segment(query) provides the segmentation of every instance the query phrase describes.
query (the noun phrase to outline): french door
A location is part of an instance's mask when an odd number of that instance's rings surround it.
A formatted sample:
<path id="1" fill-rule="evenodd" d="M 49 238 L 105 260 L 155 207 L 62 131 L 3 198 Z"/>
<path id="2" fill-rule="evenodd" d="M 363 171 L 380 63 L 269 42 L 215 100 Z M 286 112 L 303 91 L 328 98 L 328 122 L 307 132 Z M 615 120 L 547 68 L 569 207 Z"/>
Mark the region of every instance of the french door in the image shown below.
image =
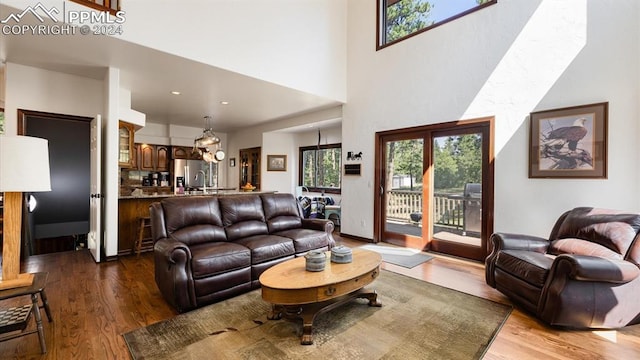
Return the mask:
<path id="1" fill-rule="evenodd" d="M 492 118 L 479 119 L 383 132 L 376 135 L 376 163 L 375 240 L 418 249 L 434 251 L 482 261 L 487 255 L 487 238 L 492 233 L 493 186 Z"/>

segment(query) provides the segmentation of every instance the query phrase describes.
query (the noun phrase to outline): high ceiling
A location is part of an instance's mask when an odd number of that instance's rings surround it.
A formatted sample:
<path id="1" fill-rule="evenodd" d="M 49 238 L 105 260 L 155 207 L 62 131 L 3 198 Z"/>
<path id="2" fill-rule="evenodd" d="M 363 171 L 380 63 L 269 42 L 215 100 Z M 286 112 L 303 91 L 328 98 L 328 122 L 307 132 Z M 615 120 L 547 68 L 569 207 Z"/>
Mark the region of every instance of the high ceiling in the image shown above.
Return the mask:
<path id="1" fill-rule="evenodd" d="M 213 126 L 216 131 L 227 132 L 299 114 L 340 105 L 336 101 L 306 93 L 173 55 L 106 36 L 83 36 L 79 34 L 62 36 L 6 35 L 0 33 L 0 60 L 15 63 L 102 80 L 108 67 L 119 68 L 122 87 L 131 91 L 131 108 L 146 114 L 148 122 L 174 124 L 198 127 L 203 126 L 205 115 L 213 115 Z M 0 14 L 6 14 L 16 10 L 0 4 Z M 181 95 L 170 94 L 173 90 L 179 91 Z M 229 105 L 222 105 L 221 101 L 227 101 Z"/>

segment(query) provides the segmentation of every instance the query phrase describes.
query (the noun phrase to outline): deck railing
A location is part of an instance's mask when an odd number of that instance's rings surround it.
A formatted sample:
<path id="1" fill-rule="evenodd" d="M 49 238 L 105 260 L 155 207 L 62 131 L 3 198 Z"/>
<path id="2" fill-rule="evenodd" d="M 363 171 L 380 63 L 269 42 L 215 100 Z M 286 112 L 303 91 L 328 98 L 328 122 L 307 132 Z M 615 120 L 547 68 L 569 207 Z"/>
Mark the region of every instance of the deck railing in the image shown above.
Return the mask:
<path id="1" fill-rule="evenodd" d="M 411 218 L 411 214 L 423 214 L 422 207 L 422 191 L 396 190 L 392 190 L 387 192 L 387 219 L 410 223 L 416 220 Z M 464 207 L 464 198 L 462 194 L 449 194 L 435 193 L 433 200 L 433 214 L 435 224 L 455 227 L 455 228 L 463 229 Z"/>

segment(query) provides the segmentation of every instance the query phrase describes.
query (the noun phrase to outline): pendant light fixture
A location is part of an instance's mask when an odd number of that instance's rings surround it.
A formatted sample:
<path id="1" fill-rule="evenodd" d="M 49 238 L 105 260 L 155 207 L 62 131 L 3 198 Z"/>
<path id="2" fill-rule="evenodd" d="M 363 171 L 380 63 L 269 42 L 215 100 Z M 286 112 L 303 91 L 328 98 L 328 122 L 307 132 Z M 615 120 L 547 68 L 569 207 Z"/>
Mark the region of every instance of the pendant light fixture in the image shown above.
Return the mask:
<path id="1" fill-rule="evenodd" d="M 205 121 L 205 125 L 201 136 L 195 139 L 194 145 L 197 147 L 206 147 L 211 145 L 220 144 L 220 138 L 214 133 L 212 127 L 211 129 L 211 125 L 212 117 L 208 115 L 204 117 Z"/>
<path id="2" fill-rule="evenodd" d="M 220 144 L 221 140 L 214 132 L 211 126 L 212 116 L 208 115 L 204 117 L 204 127 L 202 135 L 194 140 L 194 150 L 197 148 L 205 148 L 205 152 L 201 152 L 203 159 L 208 162 L 212 162 L 216 163 L 223 160 L 225 157 L 224 151 L 220 148 Z"/>

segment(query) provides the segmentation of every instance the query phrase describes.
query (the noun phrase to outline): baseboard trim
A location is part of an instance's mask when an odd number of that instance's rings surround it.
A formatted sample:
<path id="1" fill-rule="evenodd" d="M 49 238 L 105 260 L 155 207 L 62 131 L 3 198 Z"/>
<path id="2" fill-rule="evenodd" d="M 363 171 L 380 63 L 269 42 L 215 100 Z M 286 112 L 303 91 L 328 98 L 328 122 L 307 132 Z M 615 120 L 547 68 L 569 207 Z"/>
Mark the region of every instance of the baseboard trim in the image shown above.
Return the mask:
<path id="1" fill-rule="evenodd" d="M 367 238 L 349 234 L 341 232 L 340 231 L 340 236 L 354 240 L 372 243 L 374 243 L 376 242 L 372 239 Z"/>

